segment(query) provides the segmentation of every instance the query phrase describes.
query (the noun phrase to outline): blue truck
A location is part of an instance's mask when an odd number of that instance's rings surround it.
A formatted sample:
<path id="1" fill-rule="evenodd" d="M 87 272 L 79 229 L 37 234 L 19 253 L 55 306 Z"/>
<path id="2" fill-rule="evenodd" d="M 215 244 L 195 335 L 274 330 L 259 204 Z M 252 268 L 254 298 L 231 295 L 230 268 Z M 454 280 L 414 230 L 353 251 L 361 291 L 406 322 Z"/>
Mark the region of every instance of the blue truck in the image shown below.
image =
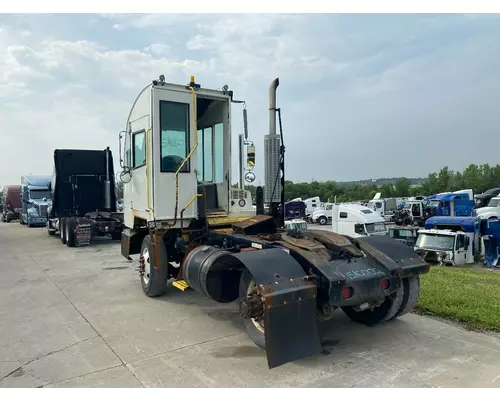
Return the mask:
<path id="1" fill-rule="evenodd" d="M 51 176 L 39 175 L 27 175 L 21 177 L 21 191 L 20 195 L 21 199 L 21 210 L 19 220 L 20 224 L 30 227 L 39 226 L 45 226 L 47 221 L 47 210 L 51 203 L 51 197 L 49 188 L 49 184 L 51 180 Z"/>

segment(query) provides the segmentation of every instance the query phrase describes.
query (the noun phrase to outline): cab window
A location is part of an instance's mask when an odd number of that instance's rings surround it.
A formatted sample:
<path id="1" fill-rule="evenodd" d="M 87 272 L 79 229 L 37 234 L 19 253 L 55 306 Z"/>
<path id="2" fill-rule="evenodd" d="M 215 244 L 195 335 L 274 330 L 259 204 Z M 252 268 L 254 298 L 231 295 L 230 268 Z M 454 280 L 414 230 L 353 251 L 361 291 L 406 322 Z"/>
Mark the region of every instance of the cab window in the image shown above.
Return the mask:
<path id="1" fill-rule="evenodd" d="M 134 151 L 133 154 L 133 168 L 138 168 L 146 164 L 146 155 L 145 134 L 145 130 L 134 133 L 132 137 Z"/>
<path id="2" fill-rule="evenodd" d="M 180 166 L 189 153 L 190 146 L 189 133 L 190 128 L 189 117 L 189 105 L 185 103 L 181 103 L 166 101 L 160 101 L 160 131 L 161 149 L 160 153 L 161 159 L 161 172 L 177 172 Z M 186 160 L 180 172 L 190 172 L 190 160 Z"/>

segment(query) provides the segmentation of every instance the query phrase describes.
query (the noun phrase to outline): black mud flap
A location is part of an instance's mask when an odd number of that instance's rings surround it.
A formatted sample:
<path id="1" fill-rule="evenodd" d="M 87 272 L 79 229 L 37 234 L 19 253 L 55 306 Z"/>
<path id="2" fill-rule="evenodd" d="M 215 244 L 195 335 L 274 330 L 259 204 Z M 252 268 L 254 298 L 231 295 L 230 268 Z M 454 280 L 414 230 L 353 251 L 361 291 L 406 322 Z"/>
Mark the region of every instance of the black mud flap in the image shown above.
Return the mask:
<path id="1" fill-rule="evenodd" d="M 317 288 L 316 283 L 304 280 L 305 273 L 299 263 L 283 249 L 266 249 L 262 250 L 234 254 L 250 271 L 256 284 L 264 286 L 265 300 L 265 317 L 264 322 L 267 360 L 270 369 L 298 359 L 320 353 L 322 349 L 318 329 L 316 315 L 316 298 Z"/>

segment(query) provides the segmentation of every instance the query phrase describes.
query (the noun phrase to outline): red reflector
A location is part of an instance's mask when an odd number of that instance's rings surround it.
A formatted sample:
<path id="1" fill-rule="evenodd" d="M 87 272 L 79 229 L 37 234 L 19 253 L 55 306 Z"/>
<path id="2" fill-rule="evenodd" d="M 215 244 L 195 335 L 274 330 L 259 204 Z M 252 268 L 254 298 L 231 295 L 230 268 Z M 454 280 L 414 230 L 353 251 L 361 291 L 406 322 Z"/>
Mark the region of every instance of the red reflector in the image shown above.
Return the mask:
<path id="1" fill-rule="evenodd" d="M 391 282 L 387 279 L 385 279 L 381 281 L 381 287 L 384 291 L 385 290 L 389 287 L 390 283 Z"/>
<path id="2" fill-rule="evenodd" d="M 346 299 L 350 298 L 352 295 L 352 288 L 348 287 L 344 287 L 346 288 L 343 288 L 341 293 L 343 298 Z"/>

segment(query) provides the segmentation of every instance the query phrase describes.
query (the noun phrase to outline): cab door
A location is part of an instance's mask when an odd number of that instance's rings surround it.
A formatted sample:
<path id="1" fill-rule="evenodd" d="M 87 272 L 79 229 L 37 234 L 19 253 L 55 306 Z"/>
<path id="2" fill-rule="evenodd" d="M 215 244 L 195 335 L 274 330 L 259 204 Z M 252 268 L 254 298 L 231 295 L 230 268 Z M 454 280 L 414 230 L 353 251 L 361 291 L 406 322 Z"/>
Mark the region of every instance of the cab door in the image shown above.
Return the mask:
<path id="1" fill-rule="evenodd" d="M 180 220 L 180 213 L 184 209 L 183 218 L 197 218 L 197 178 L 196 174 L 197 164 L 196 151 L 190 154 L 197 142 L 195 127 L 196 116 L 193 109 L 197 98 L 193 94 L 182 89 L 166 85 L 162 87 L 156 87 L 153 93 L 153 131 L 152 144 L 154 193 L 153 194 L 153 203 L 155 219 L 160 220 L 168 220 L 177 219 L 178 224 Z M 176 175 L 178 171 L 178 184 L 176 184 Z M 181 164 L 186 158 L 186 162 Z"/>

